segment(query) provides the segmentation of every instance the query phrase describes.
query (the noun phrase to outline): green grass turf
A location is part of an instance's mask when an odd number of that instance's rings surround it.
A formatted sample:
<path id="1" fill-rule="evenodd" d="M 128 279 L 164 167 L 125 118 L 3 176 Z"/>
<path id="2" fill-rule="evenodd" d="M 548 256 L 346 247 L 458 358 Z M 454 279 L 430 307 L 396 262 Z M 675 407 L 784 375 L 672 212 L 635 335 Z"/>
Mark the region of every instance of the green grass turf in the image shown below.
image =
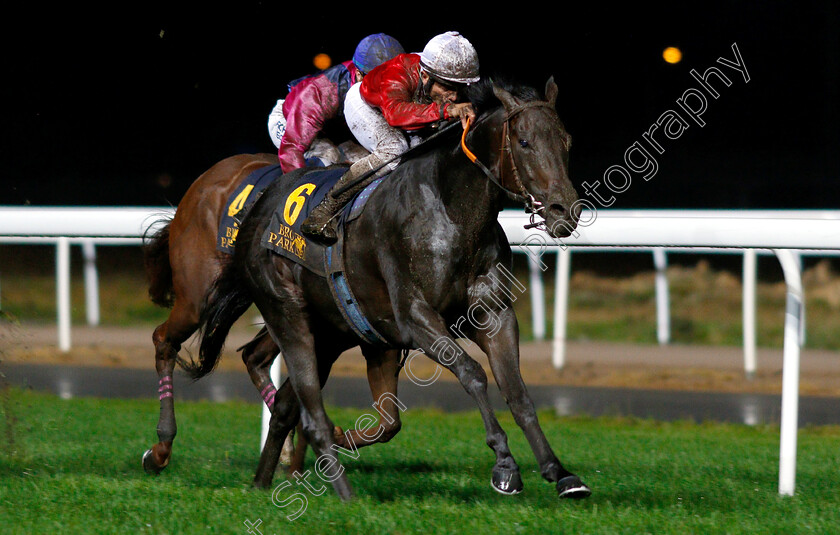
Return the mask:
<path id="1" fill-rule="evenodd" d="M 547 411 L 539 413 L 543 429 L 561 459 L 593 488 L 593 497 L 580 502 L 557 500 L 553 486 L 543 481 L 525 439 L 507 412 L 499 415 L 523 474 L 525 492 L 514 497 L 496 494 L 488 485 L 494 456 L 484 444 L 483 426 L 477 412 L 449 414 L 413 408 L 404 414 L 403 431 L 389 443 L 358 450 L 359 458 L 344 463 L 358 499 L 344 505 L 331 490 L 315 497 L 298 485 L 278 492 L 278 502 L 300 491 L 308 496 L 307 509 L 294 522 L 288 519 L 301 502 L 282 508 L 272 504 L 271 492 L 253 489 L 250 484 L 258 458 L 259 406 L 243 403 L 177 402 L 179 430 L 171 464 L 161 476 L 147 476 L 140 467 L 140 454 L 155 441 L 156 401 L 71 399 L 8 388 L 2 391 L 2 447 L 0 451 L 0 533 L 249 533 L 245 521 L 261 521 L 258 530 L 264 534 L 297 533 L 675 533 L 840 533 L 840 427 L 803 428 L 799 435 L 796 496 L 778 496 L 778 428 L 611 418 L 560 418 Z M 329 409 L 334 422 L 349 428 L 361 412 L 357 410 Z M 312 470 L 313 456 L 310 452 L 306 467 Z M 279 474 L 275 486 L 287 480 Z"/>

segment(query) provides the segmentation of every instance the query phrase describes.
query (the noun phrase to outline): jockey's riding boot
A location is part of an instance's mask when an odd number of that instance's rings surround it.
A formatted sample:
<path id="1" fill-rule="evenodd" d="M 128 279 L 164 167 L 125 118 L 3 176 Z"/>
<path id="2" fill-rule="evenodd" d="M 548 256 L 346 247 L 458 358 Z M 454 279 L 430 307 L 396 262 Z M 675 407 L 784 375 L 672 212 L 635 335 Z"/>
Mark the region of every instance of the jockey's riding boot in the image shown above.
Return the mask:
<path id="1" fill-rule="evenodd" d="M 334 198 L 328 193 L 322 201 L 312 211 L 306 219 L 301 225 L 301 233 L 308 239 L 327 245 L 331 245 L 337 241 L 337 235 L 335 227 L 334 219 L 341 207 L 340 199 Z M 336 185 L 342 183 L 341 179 Z"/>
<path id="2" fill-rule="evenodd" d="M 352 198 L 379 176 L 380 172 L 374 173 L 335 197 L 334 194 L 347 185 L 355 181 L 366 172 L 373 168 L 372 162 L 362 160 L 352 165 L 332 187 L 320 204 L 315 207 L 300 227 L 302 235 L 324 245 L 333 245 L 337 240 L 337 216 L 342 207 L 348 203 Z"/>

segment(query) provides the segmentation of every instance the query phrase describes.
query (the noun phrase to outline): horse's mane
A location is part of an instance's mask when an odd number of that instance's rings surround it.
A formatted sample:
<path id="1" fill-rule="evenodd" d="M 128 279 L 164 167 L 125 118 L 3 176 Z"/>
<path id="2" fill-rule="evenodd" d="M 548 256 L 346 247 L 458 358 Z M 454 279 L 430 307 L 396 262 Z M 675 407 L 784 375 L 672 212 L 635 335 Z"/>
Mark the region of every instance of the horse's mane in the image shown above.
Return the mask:
<path id="1" fill-rule="evenodd" d="M 472 103 L 478 117 L 486 113 L 494 110 L 502 104 L 495 95 L 493 91 L 494 85 L 504 89 L 518 99 L 529 102 L 542 99 L 542 97 L 537 90 L 532 87 L 524 85 L 504 76 L 495 76 L 491 77 L 483 78 L 478 82 L 470 85 L 464 90 L 463 99 Z"/>
<path id="2" fill-rule="evenodd" d="M 515 97 L 524 101 L 534 101 L 543 98 L 533 87 L 521 84 L 509 78 L 501 76 L 486 77 L 464 88 L 459 96 L 459 100 L 472 103 L 478 117 L 492 112 L 503 104 L 495 95 L 493 89 L 494 85 L 504 89 Z M 409 150 L 400 157 L 403 162 L 427 152 L 432 149 L 460 136 L 462 131 L 460 127 L 454 127 L 458 120 L 454 120 L 448 127 L 443 127 L 439 133 L 432 136 L 422 143 Z"/>

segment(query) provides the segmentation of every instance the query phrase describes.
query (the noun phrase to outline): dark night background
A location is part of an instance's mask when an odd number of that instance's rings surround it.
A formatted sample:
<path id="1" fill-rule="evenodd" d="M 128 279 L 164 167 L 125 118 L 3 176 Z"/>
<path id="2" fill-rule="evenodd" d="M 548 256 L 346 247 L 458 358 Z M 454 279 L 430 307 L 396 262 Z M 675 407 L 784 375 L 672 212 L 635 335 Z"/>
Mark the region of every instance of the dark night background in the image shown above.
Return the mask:
<path id="1" fill-rule="evenodd" d="M 500 72 L 541 88 L 552 74 L 561 88 L 557 109 L 574 139 L 571 166 L 573 183 L 598 180 L 611 165 L 622 162 L 624 151 L 634 142 L 690 87 L 700 87 L 688 71 L 704 72 L 718 57 L 733 58 L 732 43 L 737 43 L 751 79 L 747 84 L 736 70 L 721 68 L 733 79 L 732 87 L 719 87 L 720 99 L 709 99 L 705 128 L 693 125 L 678 139 L 664 144 L 657 175 L 646 183 L 638 174 L 613 208 L 836 208 L 838 197 L 838 93 L 840 4 L 833 2 L 718 2 L 628 5 L 594 2 L 473 6 L 472 11 L 452 9 L 445 5 L 404 5 L 414 16 L 382 15 L 395 11 L 367 4 L 309 10 L 250 0 L 218 6 L 197 5 L 192 9 L 147 3 L 82 8 L 30 5 L 21 13 L 6 18 L 4 39 L 3 187 L 0 205 L 176 205 L 190 183 L 212 163 L 239 152 L 274 151 L 266 129 L 266 117 L 289 80 L 315 71 L 311 58 L 324 51 L 336 62 L 348 60 L 360 38 L 381 31 L 397 37 L 409 51 L 420 51 L 430 37 L 447 30 L 459 30 L 477 47 L 484 76 Z M 661 52 L 668 45 L 682 48 L 683 61 L 673 66 L 663 62 Z"/>

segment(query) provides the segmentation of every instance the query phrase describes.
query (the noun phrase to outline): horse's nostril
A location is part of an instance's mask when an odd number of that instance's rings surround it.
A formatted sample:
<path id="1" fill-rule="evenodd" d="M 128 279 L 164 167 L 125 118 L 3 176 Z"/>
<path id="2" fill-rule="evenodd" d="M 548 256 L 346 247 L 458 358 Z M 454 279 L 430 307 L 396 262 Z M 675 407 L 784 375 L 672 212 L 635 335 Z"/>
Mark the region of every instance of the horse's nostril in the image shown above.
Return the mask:
<path id="1" fill-rule="evenodd" d="M 570 210 L 565 207 L 564 204 L 558 203 L 553 203 L 548 206 L 548 211 L 553 212 L 556 218 L 577 222 L 581 214 L 581 208 L 578 203 L 573 204 Z"/>

